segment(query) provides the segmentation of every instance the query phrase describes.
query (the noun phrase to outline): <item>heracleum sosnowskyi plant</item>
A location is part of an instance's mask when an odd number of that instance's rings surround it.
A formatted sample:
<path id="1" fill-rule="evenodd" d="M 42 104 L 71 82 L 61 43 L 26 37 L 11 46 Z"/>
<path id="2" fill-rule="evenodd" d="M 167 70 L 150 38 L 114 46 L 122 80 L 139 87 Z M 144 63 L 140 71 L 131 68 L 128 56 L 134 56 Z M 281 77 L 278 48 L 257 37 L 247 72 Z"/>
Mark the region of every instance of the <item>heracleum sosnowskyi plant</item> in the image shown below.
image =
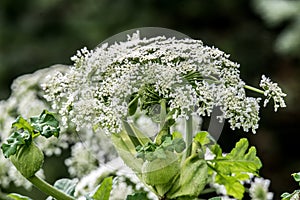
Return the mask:
<path id="1" fill-rule="evenodd" d="M 239 75 L 239 65 L 229 59 L 228 55 L 218 49 L 205 46 L 200 40 L 168 38 L 163 36 L 147 38 L 141 38 L 138 31 L 128 37 L 127 41 L 111 44 L 104 44 L 91 51 L 84 48 L 72 57 L 74 64 L 67 73 L 58 73 L 47 81 L 44 87 L 47 94 L 46 99 L 52 103 L 53 107 L 61 116 L 65 125 L 69 124 L 69 120 L 76 125 L 79 131 L 82 127 L 100 129 L 110 135 L 122 159 L 160 199 L 195 198 L 205 191 L 209 181 L 225 186 L 228 195 L 238 199 L 242 198 L 245 190 L 241 182 L 250 179 L 250 174 L 257 175 L 261 164 L 254 147 L 248 148 L 248 142 L 244 139 L 237 143 L 235 147 L 228 155 L 224 156 L 219 146 L 210 137 L 208 133 L 201 131 L 195 132 L 192 119 L 197 116 L 204 117 L 210 115 L 215 107 L 219 107 L 223 114 L 217 117 L 220 121 L 227 120 L 232 129 L 241 128 L 245 131 L 255 132 L 258 127 L 260 102 L 261 98 L 247 97 L 245 90 L 251 90 L 265 96 L 264 107 L 272 98 L 275 111 L 280 107 L 285 107 L 284 99 L 285 95 L 277 85 L 263 75 L 259 89 L 246 85 Z M 148 136 L 135 125 L 135 115 L 142 115 L 151 119 L 159 128 Z M 186 121 L 186 129 L 183 133 L 176 130 L 176 123 L 181 120 Z M 208 152 L 214 155 L 209 159 L 205 156 Z M 198 183 L 197 187 L 192 187 L 193 183 Z"/>
<path id="2" fill-rule="evenodd" d="M 263 75 L 260 85 L 261 89 L 246 85 L 239 76 L 239 65 L 229 60 L 229 56 L 217 49 L 206 46 L 199 40 L 170 38 L 162 36 L 143 38 L 137 32 L 128 36 L 128 41 L 118 42 L 110 45 L 104 44 L 89 52 L 85 47 L 72 57 L 74 64 L 65 72 L 58 72 L 46 80 L 43 86 L 46 93 L 45 97 L 61 117 L 63 126 L 67 126 L 72 123 L 80 130 L 85 128 L 103 131 L 110 136 L 123 161 L 132 169 L 143 183 L 161 199 L 190 199 L 207 198 L 206 194 L 213 199 L 229 198 L 242 199 L 247 188 L 243 185 L 259 175 L 259 170 L 262 165 L 256 154 L 256 147 L 249 147 L 247 139 L 241 139 L 228 154 L 224 154 L 219 146 L 209 133 L 198 128 L 195 119 L 210 116 L 216 107 L 222 110 L 218 120 L 222 121 L 227 120 L 232 129 L 241 128 L 245 131 L 251 130 L 254 134 L 258 127 L 259 115 L 259 103 L 261 98 L 247 97 L 245 90 L 251 90 L 265 97 L 264 106 L 272 99 L 275 111 L 280 107 L 285 107 L 284 99 L 285 95 L 278 86 Z M 137 126 L 136 121 L 142 117 L 152 120 L 154 130 L 146 130 Z M 273 198 L 268 193 L 258 196 L 254 187 L 248 191 L 253 200 L 260 197 Z M 126 199 L 136 199 L 147 198 L 143 193 L 129 195 Z M 185 122 L 185 130 L 178 129 L 178 122 Z"/>

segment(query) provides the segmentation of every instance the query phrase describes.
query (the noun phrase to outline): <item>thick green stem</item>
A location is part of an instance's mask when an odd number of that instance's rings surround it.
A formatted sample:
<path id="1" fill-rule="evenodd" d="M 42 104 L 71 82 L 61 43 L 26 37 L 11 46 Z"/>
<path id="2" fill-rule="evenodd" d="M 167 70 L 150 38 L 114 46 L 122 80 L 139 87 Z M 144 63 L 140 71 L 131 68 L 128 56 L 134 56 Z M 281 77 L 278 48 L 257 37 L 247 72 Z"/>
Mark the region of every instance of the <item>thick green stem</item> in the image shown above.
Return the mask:
<path id="1" fill-rule="evenodd" d="M 161 107 L 160 116 L 160 129 L 163 129 L 164 125 L 165 125 L 166 121 L 167 112 L 166 101 L 165 99 L 161 99 L 160 103 Z"/>
<path id="2" fill-rule="evenodd" d="M 53 197 L 58 200 L 74 200 L 76 199 L 72 197 L 59 190 L 51 185 L 47 183 L 47 182 L 40 178 L 35 175 L 34 175 L 31 177 L 27 178 L 31 183 L 41 191 L 47 194 L 48 195 Z"/>
<path id="3" fill-rule="evenodd" d="M 185 154 L 185 158 L 188 158 L 191 154 L 192 149 L 193 133 L 193 119 L 191 115 L 189 115 L 187 120 L 186 121 L 186 126 L 185 124 L 186 132 L 186 140 L 187 148 Z"/>
<path id="4" fill-rule="evenodd" d="M 165 99 L 161 99 L 160 102 L 160 130 L 158 134 L 157 134 L 155 138 L 155 142 L 158 146 L 159 145 L 164 141 L 162 141 L 164 136 L 166 136 L 170 134 L 170 129 L 167 123 L 167 108 L 166 101 Z"/>
<path id="5" fill-rule="evenodd" d="M 264 91 L 254 87 L 247 85 L 245 85 L 244 88 L 258 93 L 264 95 Z"/>

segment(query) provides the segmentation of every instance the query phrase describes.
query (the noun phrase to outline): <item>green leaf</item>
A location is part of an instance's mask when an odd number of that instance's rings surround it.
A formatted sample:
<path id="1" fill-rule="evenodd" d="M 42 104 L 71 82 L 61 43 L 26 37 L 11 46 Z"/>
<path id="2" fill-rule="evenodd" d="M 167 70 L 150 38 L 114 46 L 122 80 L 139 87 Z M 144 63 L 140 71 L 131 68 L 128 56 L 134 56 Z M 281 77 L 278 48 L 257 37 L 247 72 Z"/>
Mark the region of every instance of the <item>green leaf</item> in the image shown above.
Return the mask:
<path id="1" fill-rule="evenodd" d="M 136 147 L 137 155 L 138 158 L 142 158 L 145 162 L 145 160 L 152 161 L 157 158 L 164 158 L 166 157 L 165 152 L 167 151 L 180 153 L 185 149 L 186 145 L 183 139 L 181 138 L 175 138 L 173 141 L 171 135 L 166 135 L 161 138 L 161 142 L 159 145 L 156 143 L 151 142 L 147 142 L 144 146 L 140 146 L 140 145 Z"/>
<path id="2" fill-rule="evenodd" d="M 17 130 L 24 129 L 22 130 L 27 130 L 29 133 L 33 135 L 34 134 L 34 130 L 30 123 L 21 116 L 19 116 L 12 124 L 12 128 L 16 128 Z"/>
<path id="3" fill-rule="evenodd" d="M 176 181 L 173 186 L 167 194 L 168 198 L 174 198 L 186 196 L 193 197 L 197 197 L 201 192 L 204 188 L 206 184 L 208 174 L 207 171 L 208 170 L 207 165 L 205 160 L 199 160 L 197 156 L 190 156 L 184 163 L 180 171 L 180 175 Z"/>
<path id="4" fill-rule="evenodd" d="M 174 148 L 177 153 L 179 153 L 183 152 L 183 151 L 186 147 L 186 145 L 183 139 L 181 138 L 175 138 L 173 141 Z"/>
<path id="5" fill-rule="evenodd" d="M 259 169 L 263 166 L 260 160 L 256 155 L 256 148 L 252 147 L 247 151 L 249 144 L 247 140 L 248 139 L 243 138 L 238 142 L 237 143 L 235 147 L 230 153 L 226 155 L 224 160 L 220 160 L 219 163 L 221 164 L 220 169 L 225 172 L 230 173 L 229 170 L 236 172 L 248 172 L 250 173 L 257 174 Z"/>
<path id="6" fill-rule="evenodd" d="M 126 199 L 127 200 L 146 200 L 148 199 L 147 194 L 146 192 L 137 192 L 139 193 L 135 193 L 127 196 Z"/>
<path id="7" fill-rule="evenodd" d="M 183 138 L 182 134 L 180 132 L 176 131 L 175 130 L 172 134 L 172 138 L 174 139 L 179 138 Z"/>
<path id="8" fill-rule="evenodd" d="M 54 183 L 54 187 L 55 187 L 60 190 L 69 195 L 74 197 L 75 189 L 78 182 L 77 180 L 66 179 L 64 178 L 58 180 Z"/>
<path id="9" fill-rule="evenodd" d="M 215 181 L 220 184 L 225 186 L 226 190 L 228 195 L 231 195 L 237 199 L 242 199 L 245 191 L 244 185 L 240 183 L 236 177 L 230 176 L 225 176 L 217 175 Z"/>
<path id="10" fill-rule="evenodd" d="M 195 137 L 194 136 L 194 141 L 198 142 L 202 145 L 200 146 L 203 146 L 210 143 L 210 140 L 208 136 L 209 136 L 209 133 L 205 131 L 200 131 L 202 132 L 197 133 Z"/>
<path id="11" fill-rule="evenodd" d="M 238 199 L 241 199 L 245 190 L 243 185 L 239 182 L 249 179 L 249 175 L 246 173 L 258 174 L 258 170 L 260 169 L 262 165 L 260 159 L 256 155 L 256 150 L 254 146 L 248 149 L 249 145 L 247 139 L 243 138 L 237 143 L 234 149 L 230 153 L 225 156 L 222 156 L 222 152 L 221 148 L 217 145 L 211 146 L 211 150 L 216 156 L 214 160 L 208 161 L 210 169 L 210 174 L 216 171 L 216 175 L 215 182 L 224 185 L 227 191 L 227 194 L 232 196 Z"/>
<path id="12" fill-rule="evenodd" d="M 23 145 L 26 144 L 30 144 L 32 139 L 31 136 L 31 134 L 26 130 L 25 130 L 21 132 L 13 132 L 9 137 L 6 142 L 8 143 L 3 143 L 1 146 L 1 148 L 5 157 L 8 158 L 12 155 L 16 154 L 17 150 Z"/>
<path id="13" fill-rule="evenodd" d="M 58 138 L 60 130 L 59 125 L 59 121 L 55 118 L 53 114 L 46 110 L 45 110 L 37 117 L 31 117 L 30 120 L 31 124 L 35 131 L 39 132 L 41 135 L 47 138 L 51 137 L 52 135 Z"/>
<path id="14" fill-rule="evenodd" d="M 112 177 L 109 177 L 105 178 L 92 197 L 95 200 L 109 200 L 110 194 L 112 187 Z"/>
<path id="15" fill-rule="evenodd" d="M 293 195 L 295 192 L 291 194 L 290 194 L 286 192 L 287 193 L 283 193 L 281 196 L 282 200 L 290 200 Z"/>
<path id="16" fill-rule="evenodd" d="M 26 196 L 21 195 L 16 193 L 11 193 L 6 196 L 10 197 L 11 199 L 18 200 L 32 200 L 32 199 Z"/>

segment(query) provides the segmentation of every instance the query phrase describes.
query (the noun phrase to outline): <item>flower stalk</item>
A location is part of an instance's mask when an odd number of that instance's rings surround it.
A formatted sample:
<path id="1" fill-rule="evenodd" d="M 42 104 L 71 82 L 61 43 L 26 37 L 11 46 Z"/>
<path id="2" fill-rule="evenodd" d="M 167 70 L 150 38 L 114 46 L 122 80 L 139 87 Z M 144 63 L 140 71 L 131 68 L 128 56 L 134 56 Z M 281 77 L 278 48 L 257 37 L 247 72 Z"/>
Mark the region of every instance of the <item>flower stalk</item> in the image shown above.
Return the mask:
<path id="1" fill-rule="evenodd" d="M 264 95 L 264 91 L 254 87 L 247 85 L 245 85 L 244 88 L 258 93 Z"/>
<path id="2" fill-rule="evenodd" d="M 76 199 L 72 197 L 59 190 L 48 183 L 42 179 L 35 175 L 32 176 L 28 178 L 27 178 L 31 183 L 41 191 L 48 195 L 53 197 L 58 200 L 74 200 Z"/>

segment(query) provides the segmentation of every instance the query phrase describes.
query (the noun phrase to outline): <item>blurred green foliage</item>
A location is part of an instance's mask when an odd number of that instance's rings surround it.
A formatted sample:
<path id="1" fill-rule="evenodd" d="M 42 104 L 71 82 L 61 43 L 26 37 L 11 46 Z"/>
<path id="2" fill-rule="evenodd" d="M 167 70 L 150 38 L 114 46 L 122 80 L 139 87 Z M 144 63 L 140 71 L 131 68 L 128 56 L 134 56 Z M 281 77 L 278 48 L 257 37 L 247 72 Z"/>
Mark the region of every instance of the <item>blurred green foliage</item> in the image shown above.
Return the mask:
<path id="1" fill-rule="evenodd" d="M 300 165 L 294 160 L 299 157 L 299 153 L 297 139 L 299 130 L 298 125 L 300 117 L 300 107 L 298 103 L 300 97 L 299 80 L 300 71 L 299 52 L 297 57 L 279 55 L 273 48 L 278 34 L 284 29 L 285 25 L 273 28 L 267 27 L 258 14 L 253 11 L 253 2 L 249 0 L 242 1 L 238 0 L 227 1 L 213 0 L 208 1 L 197 0 L 89 0 L 0 0 L 0 100 L 8 97 L 12 80 L 21 74 L 30 73 L 37 69 L 47 67 L 54 64 L 71 64 L 70 58 L 76 51 L 84 46 L 92 49 L 107 38 L 122 31 L 139 27 L 152 26 L 170 28 L 186 34 L 193 38 L 203 40 L 206 44 L 215 46 L 230 54 L 232 59 L 241 64 L 241 75 L 249 84 L 259 81 L 261 73 L 270 76 L 283 87 L 288 95 L 287 103 L 288 107 L 285 111 L 281 111 L 277 114 L 269 114 L 269 108 L 263 111 L 261 125 L 257 135 L 246 134 L 250 139 L 253 145 L 257 145 L 258 153 L 264 164 L 263 172 L 264 176 L 272 180 L 272 187 L 277 196 L 284 191 L 291 191 L 294 186 L 288 175 L 295 171 L 299 171 Z M 224 145 L 235 142 L 221 136 Z M 229 137 L 239 137 L 234 134 Z M 299 15 L 297 11 L 297 18 L 299 22 Z"/>
<path id="2" fill-rule="evenodd" d="M 253 2 L 255 10 L 260 14 L 269 27 L 274 27 L 283 26 L 283 30 L 282 30 L 277 38 L 275 45 L 276 51 L 282 54 L 291 55 L 300 57 L 300 1 L 280 0 L 254 0 Z"/>

